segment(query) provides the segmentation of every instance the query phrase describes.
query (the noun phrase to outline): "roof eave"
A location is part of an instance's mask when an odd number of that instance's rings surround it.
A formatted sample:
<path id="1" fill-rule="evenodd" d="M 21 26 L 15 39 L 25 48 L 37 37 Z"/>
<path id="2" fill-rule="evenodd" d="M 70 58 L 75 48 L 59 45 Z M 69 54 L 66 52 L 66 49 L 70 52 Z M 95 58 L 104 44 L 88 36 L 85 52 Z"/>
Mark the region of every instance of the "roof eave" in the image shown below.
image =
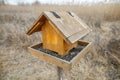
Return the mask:
<path id="1" fill-rule="evenodd" d="M 34 29 L 37 24 L 38 24 L 38 22 L 44 14 L 44 12 L 42 12 L 38 19 L 37 19 L 27 32 L 27 33 L 25 34 L 30 35 L 34 33 Z"/>

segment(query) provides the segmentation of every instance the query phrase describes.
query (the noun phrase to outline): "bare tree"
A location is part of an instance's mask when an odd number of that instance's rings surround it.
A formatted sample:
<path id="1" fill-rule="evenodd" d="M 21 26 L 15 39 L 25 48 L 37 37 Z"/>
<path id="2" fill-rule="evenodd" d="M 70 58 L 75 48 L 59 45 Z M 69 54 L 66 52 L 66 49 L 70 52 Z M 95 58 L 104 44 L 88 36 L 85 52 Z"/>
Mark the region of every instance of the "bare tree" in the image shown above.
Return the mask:
<path id="1" fill-rule="evenodd" d="M 33 5 L 41 5 L 41 3 L 37 0 L 33 3 L 31 4 Z"/>
<path id="2" fill-rule="evenodd" d="M 5 5 L 5 0 L 0 0 L 0 5 Z"/>

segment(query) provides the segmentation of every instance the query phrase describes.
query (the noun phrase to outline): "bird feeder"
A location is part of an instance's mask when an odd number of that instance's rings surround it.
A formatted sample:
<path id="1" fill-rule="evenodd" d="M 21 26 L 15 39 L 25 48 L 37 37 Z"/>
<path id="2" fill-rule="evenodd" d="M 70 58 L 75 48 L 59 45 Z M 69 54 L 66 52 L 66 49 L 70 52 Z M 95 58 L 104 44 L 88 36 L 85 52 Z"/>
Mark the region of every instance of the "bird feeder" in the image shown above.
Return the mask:
<path id="1" fill-rule="evenodd" d="M 65 69 L 70 70 L 74 64 L 75 65 L 78 61 L 79 63 L 80 58 L 81 58 L 88 52 L 91 47 L 91 42 L 82 41 L 78 40 L 83 37 L 91 31 L 91 30 L 76 14 L 72 12 L 58 12 L 50 11 L 46 11 L 42 13 L 38 19 L 29 30 L 27 33 L 29 35 L 30 35 L 36 32 L 41 32 L 42 36 L 42 42 L 39 44 L 33 45 L 28 48 L 31 54 L 36 56 L 46 61 L 54 64 Z"/>

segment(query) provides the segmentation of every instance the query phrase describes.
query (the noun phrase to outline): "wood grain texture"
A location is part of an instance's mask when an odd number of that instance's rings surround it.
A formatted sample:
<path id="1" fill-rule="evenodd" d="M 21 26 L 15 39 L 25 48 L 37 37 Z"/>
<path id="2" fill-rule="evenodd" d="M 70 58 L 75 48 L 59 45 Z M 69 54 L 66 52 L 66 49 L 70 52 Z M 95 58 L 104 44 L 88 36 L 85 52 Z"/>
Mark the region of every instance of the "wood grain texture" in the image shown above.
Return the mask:
<path id="1" fill-rule="evenodd" d="M 75 63 L 76 64 L 81 60 L 79 59 L 83 58 L 86 53 L 91 49 L 92 45 L 92 43 L 91 42 L 79 41 L 78 44 L 82 46 L 85 46 L 85 48 L 74 57 L 71 61 L 67 61 L 54 56 L 53 56 L 49 54 L 47 54 L 41 51 L 35 49 L 37 48 L 43 45 L 42 44 L 42 43 L 35 45 L 30 46 L 28 49 L 31 54 L 35 56 L 40 58 L 41 59 L 53 64 L 62 68 L 66 70 L 71 70 L 74 65 L 75 67 Z"/>
<path id="2" fill-rule="evenodd" d="M 74 44 L 69 44 L 65 42 L 64 43 L 64 49 L 66 54 L 65 55 L 73 48 L 77 47 L 78 46 L 78 42 L 72 43 Z"/>
<path id="3" fill-rule="evenodd" d="M 34 45 L 28 48 L 28 49 L 30 53 L 31 54 L 41 59 L 53 64 L 58 66 L 61 67 L 66 70 L 70 70 L 71 68 L 70 63 L 69 62 L 58 58 L 51 55 L 45 53 L 41 51 L 39 51 L 33 48 L 38 47 L 42 46 L 40 45 L 42 44 L 36 44 L 38 45 Z"/>
<path id="4" fill-rule="evenodd" d="M 47 20 L 46 21 L 43 27 L 42 26 L 42 31 L 43 43 L 43 47 L 46 49 L 48 49 L 56 52 L 61 55 L 65 55 L 65 52 L 63 42 L 64 41 L 63 38 L 60 37 L 58 33 L 53 29 L 55 28 L 52 28 L 52 27 Z"/>
<path id="5" fill-rule="evenodd" d="M 47 49 L 57 52 L 59 55 L 64 56 L 70 51 L 68 50 L 70 50 L 78 45 L 76 41 L 74 44 L 70 44 L 65 41 L 60 35 L 61 34 L 57 32 L 54 26 L 51 25 L 47 19 L 46 21 L 42 28 L 42 37 L 43 41 L 42 39 L 43 45 L 43 46 L 46 50 Z"/>
<path id="6" fill-rule="evenodd" d="M 46 12 L 43 12 L 41 16 L 39 18 L 34 24 L 32 28 L 26 33 L 29 34 L 29 35 L 33 33 L 41 30 L 40 26 L 41 27 L 43 27 L 45 21 L 48 20 L 50 22 L 57 33 L 60 33 L 60 36 L 68 43 L 72 44 L 74 43 L 84 36 L 88 34 L 91 30 L 84 22 L 84 21 L 81 20 L 75 13 L 71 12 L 68 13 L 68 12 L 63 11 L 59 12 L 55 12 L 55 14 L 56 14 L 61 18 L 57 18 L 53 13 L 49 11 L 44 11 Z M 42 21 L 42 25 L 40 25 L 41 23 Z"/>
<path id="7" fill-rule="evenodd" d="M 46 19 L 44 15 L 42 13 L 37 20 L 36 20 L 32 26 L 27 32 L 28 35 L 30 35 L 36 32 L 41 31 L 41 28 L 44 23 Z"/>
<path id="8" fill-rule="evenodd" d="M 89 30 L 85 30 L 78 32 L 73 35 L 72 35 L 69 37 L 67 38 L 73 43 L 77 41 L 81 38 L 85 36 L 85 35 L 89 33 Z"/>
<path id="9" fill-rule="evenodd" d="M 87 34 L 91 31 L 89 27 L 83 22 L 85 21 L 83 21 L 77 16 L 73 13 L 71 11 L 71 15 L 67 12 L 55 12 L 62 18 L 57 19 L 59 18 L 53 17 L 55 16 L 51 14 L 53 13 L 51 13 L 47 11 L 48 12 L 44 12 L 47 17 L 51 22 L 62 34 L 63 35 L 67 38 L 68 42 L 73 43 L 75 42 Z M 78 36 L 79 33 L 80 36 Z M 74 37 L 72 36 L 76 36 Z M 77 36 L 77 39 L 76 37 Z"/>
<path id="10" fill-rule="evenodd" d="M 79 16 L 78 18 L 74 13 L 70 12 L 69 13 L 64 11 L 65 12 L 56 12 L 46 11 L 42 13 L 42 14 L 34 24 L 32 28 L 26 33 L 29 34 L 29 35 L 35 32 L 42 31 L 42 38 L 43 46 L 46 50 L 47 49 L 57 52 L 60 55 L 65 56 L 69 51 L 71 49 L 77 46 L 77 41 L 84 36 L 90 32 L 90 30 L 88 26 L 80 19 L 79 20 Z M 58 17 L 59 15 L 59 19 Z"/>

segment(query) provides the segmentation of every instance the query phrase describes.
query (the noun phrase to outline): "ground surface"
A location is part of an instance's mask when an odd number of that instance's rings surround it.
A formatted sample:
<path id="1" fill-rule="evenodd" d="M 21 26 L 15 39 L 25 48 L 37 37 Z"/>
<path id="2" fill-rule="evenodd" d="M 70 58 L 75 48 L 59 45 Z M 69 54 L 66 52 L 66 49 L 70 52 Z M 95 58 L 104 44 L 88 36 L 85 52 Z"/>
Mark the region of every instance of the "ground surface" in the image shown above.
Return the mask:
<path id="1" fill-rule="evenodd" d="M 62 71 L 62 80 L 120 80 L 120 60 L 119 62 L 120 52 L 120 6 L 118 5 L 112 6 L 110 5 L 106 7 L 105 8 L 105 5 L 101 7 L 88 7 L 72 6 L 74 7 L 66 6 L 59 7 L 55 6 L 22 6 L 24 7 L 18 6 L 0 6 L 0 80 L 58 80 L 57 70 L 56 66 L 48 63 L 28 54 L 27 49 L 27 47 L 33 44 L 39 43 L 39 41 L 41 41 L 40 35 L 39 34 L 35 34 L 31 36 L 28 36 L 25 34 L 28 29 L 38 17 L 42 11 L 49 10 L 60 10 L 73 11 L 87 23 L 93 31 L 85 37 L 82 39 L 84 40 L 93 42 L 93 47 L 89 53 L 84 57 L 81 60 L 70 72 L 66 71 Z"/>

